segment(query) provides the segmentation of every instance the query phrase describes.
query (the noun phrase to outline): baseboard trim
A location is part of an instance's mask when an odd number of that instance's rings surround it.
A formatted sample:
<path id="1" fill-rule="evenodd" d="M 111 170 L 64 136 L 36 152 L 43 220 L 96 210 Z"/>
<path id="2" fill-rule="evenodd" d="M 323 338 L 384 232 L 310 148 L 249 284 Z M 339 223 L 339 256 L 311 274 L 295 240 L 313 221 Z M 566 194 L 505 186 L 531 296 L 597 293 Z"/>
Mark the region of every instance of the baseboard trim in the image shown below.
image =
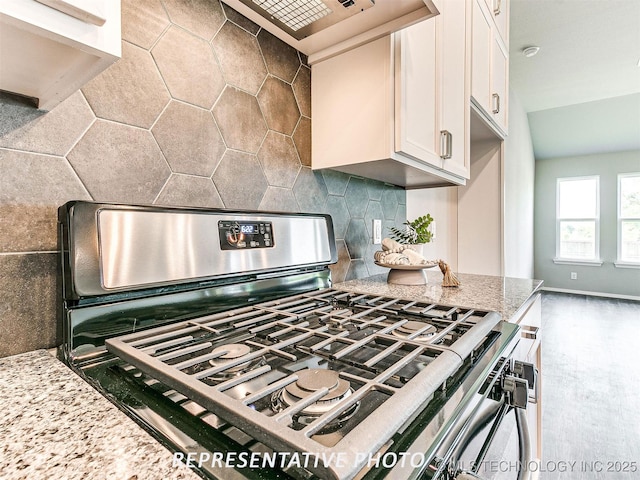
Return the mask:
<path id="1" fill-rule="evenodd" d="M 582 295 L 600 297 L 612 298 L 625 300 L 640 301 L 640 296 L 624 295 L 609 293 L 595 292 L 576 290 L 558 288 L 550 287 L 544 287 L 540 290 L 545 291 L 571 294 Z"/>

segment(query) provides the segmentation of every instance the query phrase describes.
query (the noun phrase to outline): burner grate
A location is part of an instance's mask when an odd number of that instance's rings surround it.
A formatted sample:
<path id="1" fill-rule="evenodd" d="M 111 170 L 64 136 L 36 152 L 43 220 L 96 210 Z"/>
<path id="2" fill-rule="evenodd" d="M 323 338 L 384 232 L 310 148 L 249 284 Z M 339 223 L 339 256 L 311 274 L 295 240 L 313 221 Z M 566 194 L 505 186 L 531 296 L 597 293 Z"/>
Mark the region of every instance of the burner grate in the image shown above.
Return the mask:
<path id="1" fill-rule="evenodd" d="M 108 340 L 106 348 L 128 362 L 276 451 L 299 451 L 330 460 L 314 463 L 314 473 L 322 478 L 352 479 L 366 461 L 361 452 L 376 452 L 425 405 L 437 390 L 479 346 L 499 320 L 497 314 L 327 289 L 181 322 Z M 305 369 L 333 369 L 341 379 L 350 383 L 352 391 L 312 417 L 306 416 L 302 427 L 295 420 L 330 392 L 324 386 L 302 398 L 290 398 L 286 406 L 278 411 L 271 408 L 272 396 L 298 381 Z M 349 417 L 337 435 L 323 436 L 323 432 L 339 419 Z M 434 335 L 420 337 L 422 330 L 435 328 Z M 359 403 L 368 407 L 353 413 Z M 424 328 L 416 328 L 415 322 L 424 322 Z"/>

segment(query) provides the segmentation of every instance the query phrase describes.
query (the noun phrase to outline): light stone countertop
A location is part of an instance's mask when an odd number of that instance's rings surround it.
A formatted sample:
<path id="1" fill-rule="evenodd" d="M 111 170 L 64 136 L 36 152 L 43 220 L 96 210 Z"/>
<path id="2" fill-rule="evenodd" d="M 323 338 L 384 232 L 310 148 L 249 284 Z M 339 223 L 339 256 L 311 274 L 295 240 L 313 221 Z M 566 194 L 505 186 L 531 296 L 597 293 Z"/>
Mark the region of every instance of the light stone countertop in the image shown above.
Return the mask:
<path id="1" fill-rule="evenodd" d="M 413 286 L 406 286 L 386 283 L 387 274 L 376 275 L 362 279 L 352 280 L 335 284 L 334 288 L 352 291 L 431 302 L 445 305 L 467 307 L 485 310 L 496 311 L 502 315 L 503 320 L 510 320 L 542 286 L 542 281 L 538 280 L 493 276 L 465 274 L 456 274 L 461 283 L 460 287 L 442 287 L 443 274 L 436 268 L 426 272 L 428 281 L 427 285 Z"/>
<path id="2" fill-rule="evenodd" d="M 30 480 L 53 479 L 75 480 L 98 479 L 131 480 L 156 479 L 188 480 L 201 478 L 185 466 L 173 467 L 171 453 L 99 393 L 61 362 L 42 349 L 0 359 L 0 439 L 0 477 L 4 480 L 26 479 Z"/>

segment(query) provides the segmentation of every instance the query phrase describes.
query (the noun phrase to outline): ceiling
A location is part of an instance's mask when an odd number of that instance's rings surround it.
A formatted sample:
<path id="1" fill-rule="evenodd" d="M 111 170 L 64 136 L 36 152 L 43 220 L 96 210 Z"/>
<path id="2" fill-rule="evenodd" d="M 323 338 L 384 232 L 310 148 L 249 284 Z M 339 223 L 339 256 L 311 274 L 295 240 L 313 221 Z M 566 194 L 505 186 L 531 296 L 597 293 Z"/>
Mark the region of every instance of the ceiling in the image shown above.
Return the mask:
<path id="1" fill-rule="evenodd" d="M 524 108 L 528 112 L 536 158 L 543 158 L 635 149 L 640 149 L 640 18 L 640 0 L 511 0 L 510 35 L 510 84 Z M 523 47 L 537 45 L 541 48 L 537 55 L 527 58 L 522 53 Z"/>

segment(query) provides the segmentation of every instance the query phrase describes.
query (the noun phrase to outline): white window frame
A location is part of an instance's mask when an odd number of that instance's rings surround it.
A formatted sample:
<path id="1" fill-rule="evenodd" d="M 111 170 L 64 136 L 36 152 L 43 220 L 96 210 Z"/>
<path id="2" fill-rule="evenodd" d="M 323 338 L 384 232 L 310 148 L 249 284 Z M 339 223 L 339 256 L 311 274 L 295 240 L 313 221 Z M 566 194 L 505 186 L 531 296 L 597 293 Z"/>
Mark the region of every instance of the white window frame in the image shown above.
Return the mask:
<path id="1" fill-rule="evenodd" d="M 601 266 L 603 263 L 600 257 L 600 175 L 592 175 L 590 176 L 582 176 L 557 178 L 556 187 L 556 231 L 555 235 L 556 245 L 556 255 L 553 261 L 556 264 L 564 264 L 594 266 Z M 562 182 L 569 181 L 575 181 L 578 180 L 596 180 L 596 215 L 594 219 L 595 223 L 595 231 L 594 235 L 595 245 L 595 257 L 592 259 L 570 258 L 560 256 L 561 234 L 561 221 L 583 221 L 592 219 L 576 218 L 560 218 L 560 186 Z"/>
<path id="2" fill-rule="evenodd" d="M 615 266 L 619 268 L 640 268 L 640 262 L 634 262 L 624 261 L 621 259 L 622 245 L 622 224 L 623 220 L 640 220 L 640 218 L 634 217 L 622 217 L 621 212 L 621 202 L 622 198 L 621 193 L 621 184 L 623 178 L 634 177 L 640 177 L 640 172 L 633 172 L 631 173 L 618 174 L 617 189 L 617 253 Z"/>

